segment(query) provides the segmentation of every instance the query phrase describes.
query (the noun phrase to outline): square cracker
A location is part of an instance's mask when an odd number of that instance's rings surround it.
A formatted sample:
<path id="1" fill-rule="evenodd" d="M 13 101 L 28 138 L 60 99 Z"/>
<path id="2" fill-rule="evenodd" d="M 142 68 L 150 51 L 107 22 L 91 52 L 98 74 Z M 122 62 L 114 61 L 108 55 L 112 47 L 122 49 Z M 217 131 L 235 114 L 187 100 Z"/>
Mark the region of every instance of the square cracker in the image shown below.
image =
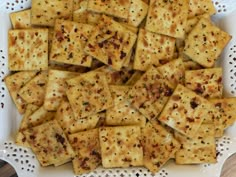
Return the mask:
<path id="1" fill-rule="evenodd" d="M 113 69 L 118 70 L 120 70 L 124 63 L 125 59 L 131 51 L 132 48 L 136 40 L 136 34 L 127 29 L 117 22 L 110 18 L 104 15 L 101 18 L 99 23 L 95 28 L 87 43 L 85 48 L 84 51 L 88 54 L 99 60 L 105 64 L 110 65 Z"/>
<path id="2" fill-rule="evenodd" d="M 129 91 L 128 94 L 128 99 L 131 104 L 148 119 L 155 119 L 159 114 L 162 110 L 169 97 L 172 93 L 174 88 L 173 87 L 167 80 L 163 78 L 161 73 L 159 72 L 157 68 L 151 66 L 133 86 Z"/>
<path id="3" fill-rule="evenodd" d="M 48 80 L 46 88 L 45 98 L 44 103 L 44 108 L 47 110 L 52 111 L 56 111 L 62 100 L 66 98 L 66 91 L 67 87 L 66 80 L 69 79 L 70 79 L 79 75 L 79 73 L 66 71 L 56 70 L 51 69 L 51 70 L 48 71 Z"/>
<path id="4" fill-rule="evenodd" d="M 168 80 L 175 88 L 178 84 L 184 84 L 185 72 L 185 68 L 184 63 L 182 58 L 180 58 L 171 61 L 157 68 L 160 73 L 161 73 L 164 78 L 164 79 Z"/>
<path id="5" fill-rule="evenodd" d="M 26 147 L 30 147 L 30 146 L 26 140 L 26 138 L 23 133 L 23 131 L 27 129 L 28 127 L 28 119 L 31 114 L 39 108 L 38 106 L 32 104 L 28 104 L 26 108 L 26 110 L 20 124 L 19 130 L 17 132 L 15 140 L 15 143 L 18 145 Z"/>
<path id="6" fill-rule="evenodd" d="M 184 38 L 185 32 L 185 26 L 187 21 L 189 4 L 189 0 L 179 0 L 171 1 L 155 0 L 151 0 L 150 2 L 148 14 L 145 28 L 150 31 L 170 36 L 176 38 Z"/>
<path id="7" fill-rule="evenodd" d="M 70 105 L 68 101 L 64 100 L 63 100 L 57 110 L 56 115 L 55 113 L 55 118 L 61 126 L 66 134 L 72 134 L 81 131 L 83 131 L 95 128 L 99 120 L 103 118 L 101 117 L 105 117 L 105 113 L 97 113 L 97 114 L 82 118 L 78 118 L 74 117 L 74 115 Z"/>
<path id="8" fill-rule="evenodd" d="M 204 14 L 212 15 L 216 13 L 216 10 L 212 1 L 213 0 L 189 0 L 189 5 L 188 18 L 192 18 L 192 17 Z"/>
<path id="9" fill-rule="evenodd" d="M 185 47 L 183 53 L 189 57 L 194 61 L 205 67 L 213 67 L 215 63 L 216 60 L 221 53 L 224 48 L 230 40 L 231 36 L 217 27 L 213 25 L 210 21 L 210 19 L 202 18 L 190 33 L 185 41 Z"/>
<path id="10" fill-rule="evenodd" d="M 194 137 L 194 136 L 197 132 L 204 119 L 204 118 L 208 117 L 209 113 L 210 110 L 206 109 L 212 104 L 207 100 L 198 95 L 194 92 L 180 84 L 179 84 L 172 95 L 169 99 L 161 114 L 158 119 L 163 123 L 166 124 L 177 131 L 188 137 Z"/>
<path id="11" fill-rule="evenodd" d="M 13 71 L 30 70 L 47 70 L 48 66 L 48 29 L 38 29 L 34 28 L 36 29 L 27 29 L 9 30 L 8 35 L 8 55 L 9 59 L 8 61 L 9 66 L 9 70 Z"/>
<path id="12" fill-rule="evenodd" d="M 157 66 L 161 64 L 163 60 L 169 61 L 173 56 L 174 55 L 175 43 L 175 39 L 171 37 L 166 36 L 159 34 L 154 33 L 140 28 L 137 41 L 137 45 L 135 54 L 134 63 L 134 69 L 138 70 L 145 71 L 147 70 L 149 66 L 153 64 Z"/>
<path id="13" fill-rule="evenodd" d="M 137 125 L 144 126 L 146 122 L 146 118 L 139 112 L 131 106 L 129 102 L 126 99 L 126 95 L 128 91 L 131 87 L 129 86 L 110 86 L 111 93 L 114 100 L 114 107 L 110 108 L 106 110 L 106 125 L 121 125 L 119 126 L 126 125 Z"/>
<path id="14" fill-rule="evenodd" d="M 163 128 L 160 124 L 155 126 L 155 129 L 149 121 L 143 129 L 142 127 L 142 143 L 144 154 L 144 166 L 149 169 L 152 173 L 154 173 L 158 172 L 163 165 L 173 156 L 178 149 L 179 149 L 180 145 L 177 140 L 173 137 L 173 135 Z"/>
<path id="15" fill-rule="evenodd" d="M 14 73 L 16 74 L 9 75 L 4 79 L 5 81 L 5 83 L 8 89 L 12 99 L 15 104 L 17 108 L 19 113 L 22 114 L 25 112 L 26 107 L 27 103 L 20 97 L 18 93 L 21 88 L 36 75 L 36 72 L 32 71 L 21 71 L 23 72 Z"/>
<path id="16" fill-rule="evenodd" d="M 86 67 L 90 67 L 92 62 L 92 57 L 84 53 L 84 48 L 87 41 L 92 31 L 93 27 L 92 25 L 85 24 L 62 20 L 56 20 L 54 29 L 54 33 L 50 55 L 50 60 L 62 63 L 77 65 L 86 66 Z"/>
<path id="17" fill-rule="evenodd" d="M 175 157 L 177 165 L 178 164 L 192 164 L 211 163 L 215 163 L 217 162 L 216 157 L 216 146 L 214 132 L 214 125 L 212 124 L 202 124 L 199 129 L 195 136 L 191 139 L 182 135 L 179 133 L 175 133 L 175 138 L 180 142 L 181 146 L 181 147 L 176 153 L 176 157 Z"/>
<path id="18" fill-rule="evenodd" d="M 200 95 L 206 98 L 221 98 L 223 93 L 222 73 L 222 68 L 211 68 L 209 69 L 205 69 L 186 71 L 185 74 L 185 86 Z"/>
<path id="19" fill-rule="evenodd" d="M 22 29 L 31 28 L 31 10 L 29 9 L 27 10 L 20 11 L 18 12 L 14 12 L 10 14 L 10 17 L 12 25 L 14 29 Z"/>
<path id="20" fill-rule="evenodd" d="M 117 127 L 101 127 L 99 130 L 99 136 L 101 149 L 102 159 L 102 163 L 103 167 L 107 168 L 118 167 L 143 166 L 143 150 L 141 144 L 141 134 L 140 127 L 138 126 L 119 126 Z"/>
<path id="21" fill-rule="evenodd" d="M 73 1 L 74 0 L 49 0 L 51 1 L 43 0 L 32 0 L 32 2 L 31 7 L 32 5 L 31 12 L 31 22 L 33 25 L 44 26 L 54 26 L 55 20 L 56 19 L 61 19 L 70 20 L 72 19 Z"/>
<path id="22" fill-rule="evenodd" d="M 45 70 L 45 72 L 41 72 L 39 73 L 32 79 L 21 88 L 18 93 L 22 99 L 23 98 L 27 103 L 28 104 L 34 104 L 40 106 L 43 104 L 46 90 L 46 85 L 48 78 L 48 74 Z"/>
<path id="23" fill-rule="evenodd" d="M 101 163 L 101 153 L 99 139 L 99 132 L 98 128 L 90 130 L 81 132 L 75 134 L 69 135 L 69 141 L 73 148 L 75 152 L 76 156 L 73 160 L 72 162 L 73 164 L 73 168 L 76 175 L 80 175 L 81 174 L 90 172 L 97 168 Z"/>
<path id="24" fill-rule="evenodd" d="M 113 102 L 109 88 L 107 82 L 105 74 L 100 72 L 93 71 L 86 73 L 66 81 L 69 86 L 68 90 L 66 92 L 69 101 L 71 105 L 73 111 L 76 118 L 81 118 L 89 116 L 95 114 L 104 110 L 112 106 L 113 106 Z"/>
<path id="25" fill-rule="evenodd" d="M 108 15 L 115 16 L 115 17 L 127 19 L 129 14 L 130 4 L 131 6 L 131 0 L 113 0 L 109 1 L 105 0 L 88 0 L 88 10 L 99 13 L 104 13 Z"/>
<path id="26" fill-rule="evenodd" d="M 60 126 L 57 122 L 56 120 L 53 120 L 33 128 L 25 130 L 24 132 L 24 136 L 25 134 L 27 140 L 36 156 L 42 166 L 48 166 L 54 164 L 58 164 L 62 162 L 70 161 L 75 155 L 73 150 L 64 133 Z"/>
<path id="27" fill-rule="evenodd" d="M 222 124 L 224 129 L 225 129 L 232 125 L 235 121 L 236 117 L 236 113 L 235 109 L 236 105 L 236 98 L 232 98 L 234 97 L 230 98 L 214 99 L 210 99 L 209 101 L 214 104 L 215 107 L 219 110 L 222 115 Z"/>

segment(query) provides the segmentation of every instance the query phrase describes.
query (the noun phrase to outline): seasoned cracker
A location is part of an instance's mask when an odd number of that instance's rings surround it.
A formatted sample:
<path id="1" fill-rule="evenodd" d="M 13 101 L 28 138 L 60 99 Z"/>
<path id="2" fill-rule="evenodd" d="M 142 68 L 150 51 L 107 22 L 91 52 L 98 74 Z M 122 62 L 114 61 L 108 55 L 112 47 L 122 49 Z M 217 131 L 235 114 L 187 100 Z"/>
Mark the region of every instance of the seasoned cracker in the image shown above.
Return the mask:
<path id="1" fill-rule="evenodd" d="M 158 119 L 160 121 L 165 124 L 166 124 L 177 131 L 188 137 L 194 137 L 194 136 L 197 132 L 204 119 L 205 118 L 209 115 L 207 107 L 212 104 L 205 99 L 201 97 L 194 92 L 180 84 L 179 84 L 172 95 L 169 99 L 167 103 Z"/>
<path id="2" fill-rule="evenodd" d="M 100 72 L 92 71 L 87 73 L 86 73 L 76 77 L 69 80 L 67 80 L 67 82 L 69 86 L 68 90 L 66 92 L 68 99 L 71 105 L 73 111 L 76 118 L 81 118 L 89 116 L 95 114 L 104 110 L 112 106 L 113 106 L 113 102 L 109 88 L 107 82 L 105 74 Z"/>
<path id="3" fill-rule="evenodd" d="M 29 9 L 27 10 L 25 10 L 11 13 L 10 16 L 11 22 L 14 30 L 15 29 L 24 29 L 33 27 L 31 25 L 31 10 Z"/>
<path id="4" fill-rule="evenodd" d="M 67 87 L 66 82 L 67 79 L 70 79 L 79 75 L 79 73 L 66 71 L 56 70 L 52 70 L 52 69 L 48 71 L 48 82 L 47 82 L 45 98 L 44 103 L 44 108 L 47 110 L 52 111 L 56 111 L 61 101 L 66 98 L 66 91 Z"/>
<path id="5" fill-rule="evenodd" d="M 136 34 L 130 31 L 117 22 L 110 18 L 104 15 L 103 15 L 100 20 L 98 25 L 96 26 L 85 47 L 84 51 L 89 55 L 90 55 L 99 60 L 105 64 L 110 66 L 114 69 L 116 70 L 120 70 L 124 63 L 125 59 L 131 51 L 132 48 L 136 40 Z"/>
<path id="6" fill-rule="evenodd" d="M 42 166 L 48 166 L 54 164 L 54 165 L 59 164 L 61 164 L 61 162 L 65 162 L 69 161 L 75 156 L 74 152 L 63 131 L 59 125 L 56 120 L 53 120 L 33 128 L 25 130 L 24 132 L 24 136 L 25 134 L 27 140 L 36 156 Z"/>
<path id="7" fill-rule="evenodd" d="M 159 114 L 162 110 L 169 97 L 172 93 L 173 91 L 173 87 L 167 80 L 163 78 L 161 74 L 156 67 L 151 67 L 142 76 L 133 86 L 128 93 L 128 99 L 131 104 L 148 119 L 155 119 Z"/>
<path id="8" fill-rule="evenodd" d="M 171 1 L 155 0 L 151 0 L 149 5 L 149 9 L 145 28 L 150 31 L 170 36 L 176 38 L 184 38 L 185 32 L 185 28 L 187 20 L 188 14 L 189 4 L 189 0 L 179 0 Z"/>
<path id="9" fill-rule="evenodd" d="M 23 71 L 21 72 L 20 72 L 7 76 L 4 80 L 12 99 L 16 106 L 19 113 L 22 114 L 25 112 L 26 107 L 27 103 L 20 97 L 18 93 L 21 88 L 36 75 L 36 72 L 34 71 Z"/>
<path id="10" fill-rule="evenodd" d="M 190 138 L 184 136 L 179 133 L 175 133 L 175 138 L 180 142 L 181 146 L 181 147 L 176 153 L 176 163 L 179 164 L 194 164 L 211 163 L 215 163 L 217 162 L 216 157 L 216 145 L 215 138 L 214 133 L 215 135 L 214 129 L 214 125 L 212 124 L 202 124 L 194 137 L 190 139 Z"/>
<path id="11" fill-rule="evenodd" d="M 45 72 L 41 72 L 36 75 L 38 76 L 36 76 L 27 83 L 20 89 L 18 93 L 22 99 L 23 98 L 25 102 L 26 101 L 27 104 L 34 104 L 38 106 L 40 106 L 43 104 L 46 90 L 46 85 L 48 78 L 48 74 L 45 70 Z"/>
<path id="12" fill-rule="evenodd" d="M 213 25 L 210 21 L 210 19 L 202 18 L 190 33 L 185 41 L 185 43 L 184 54 L 188 56 L 194 61 L 205 67 L 209 68 L 214 66 L 216 60 L 221 53 L 224 48 L 230 40 L 231 36 L 217 27 Z"/>
<path id="13" fill-rule="evenodd" d="M 50 55 L 50 60 L 62 63 L 77 65 L 79 65 L 89 67 L 91 66 L 92 58 L 92 57 L 84 53 L 84 48 L 87 41 L 92 31 L 93 27 L 93 26 L 86 24 L 78 23 L 70 21 L 60 20 L 56 20 L 54 29 L 54 33 Z"/>
<path id="14" fill-rule="evenodd" d="M 222 68 L 211 68 L 209 69 L 205 69 L 186 71 L 185 74 L 185 86 L 200 95 L 206 98 L 221 98 L 223 94 L 222 72 Z"/>
<path id="15" fill-rule="evenodd" d="M 139 71 L 135 71 L 134 73 L 125 84 L 127 85 L 131 85 L 131 86 L 135 84 L 141 77 L 143 74 L 143 72 Z"/>
<path id="16" fill-rule="evenodd" d="M 99 139 L 99 132 L 98 127 L 97 129 L 87 130 L 89 131 L 80 132 L 75 134 L 69 135 L 69 141 L 71 144 L 75 152 L 76 156 L 73 160 L 72 162 L 73 164 L 73 168 L 76 175 L 87 173 L 92 171 L 98 167 L 101 163 L 101 153 Z"/>
<path id="17" fill-rule="evenodd" d="M 134 61 L 134 69 L 137 70 L 146 71 L 150 65 L 154 64 L 156 66 L 161 65 L 163 61 L 166 61 L 171 60 L 174 54 L 175 44 L 175 40 L 174 38 L 151 32 L 148 31 L 140 28 L 138 36 L 136 51 Z"/>
<path id="18" fill-rule="evenodd" d="M 118 167 L 122 167 L 139 166 L 143 165 L 143 151 L 140 140 L 141 140 L 141 134 L 140 127 L 136 126 L 121 126 L 119 127 L 103 127 L 99 129 L 99 135 L 101 150 L 102 159 L 102 163 L 103 167 L 108 168 Z"/>
<path id="19" fill-rule="evenodd" d="M 43 0 L 32 0 L 32 2 L 31 7 L 32 5 L 31 12 L 31 22 L 33 25 L 44 26 L 54 26 L 55 20 L 58 19 L 70 20 L 72 19 L 73 1 L 74 0 L 59 0 L 61 1 L 55 0 L 49 0 L 51 1 Z"/>
<path id="20" fill-rule="evenodd" d="M 34 70 L 47 70 L 48 68 L 48 29 L 39 29 L 33 28 L 35 29 L 27 29 L 9 30 L 8 35 L 8 58 L 9 56 L 8 63 L 8 67 L 10 71 Z"/>
<path id="21" fill-rule="evenodd" d="M 173 137 L 171 133 L 167 132 L 161 125 L 156 125 L 154 129 L 151 123 L 147 123 L 145 127 L 143 128 L 142 129 L 142 143 L 144 154 L 144 166 L 149 169 L 152 173 L 154 173 L 158 172 L 163 165 L 171 158 L 180 147 L 180 145 L 177 140 Z"/>

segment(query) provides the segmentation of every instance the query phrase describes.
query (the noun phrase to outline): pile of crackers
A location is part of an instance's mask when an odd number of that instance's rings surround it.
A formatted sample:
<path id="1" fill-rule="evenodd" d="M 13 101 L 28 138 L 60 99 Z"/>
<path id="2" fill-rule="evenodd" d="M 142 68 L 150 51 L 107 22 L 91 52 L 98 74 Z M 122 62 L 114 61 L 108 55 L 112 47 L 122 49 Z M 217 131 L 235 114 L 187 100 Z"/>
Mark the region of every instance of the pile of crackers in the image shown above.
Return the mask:
<path id="1" fill-rule="evenodd" d="M 52 165 L 57 166 L 72 161 L 75 174 L 89 173 L 101 165 L 105 168 L 143 166 L 155 174 L 170 159 L 175 159 L 176 164 L 188 164 L 217 163 L 215 139 L 223 136 L 224 130 L 234 123 L 236 98 L 223 98 L 222 68 L 214 67 L 217 59 L 232 37 L 217 27 L 211 22 L 210 18 L 215 12 L 214 4 L 209 0 L 136 0 L 33 0 L 31 9 L 10 14 L 13 29 L 9 30 L 8 39 L 9 50 L 8 65 L 9 69 L 12 73 L 5 78 L 5 82 L 12 98 L 19 112 L 23 117 L 16 138 L 16 144 L 31 148 L 42 166 Z"/>

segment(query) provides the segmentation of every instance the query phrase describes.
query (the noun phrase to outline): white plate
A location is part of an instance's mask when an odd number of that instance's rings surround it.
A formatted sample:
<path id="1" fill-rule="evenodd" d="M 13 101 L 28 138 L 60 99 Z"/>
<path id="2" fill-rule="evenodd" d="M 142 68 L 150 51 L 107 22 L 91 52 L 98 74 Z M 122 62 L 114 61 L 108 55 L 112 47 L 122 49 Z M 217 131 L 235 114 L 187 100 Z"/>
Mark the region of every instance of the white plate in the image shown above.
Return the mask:
<path id="1" fill-rule="evenodd" d="M 7 36 L 8 30 L 11 26 L 9 18 L 9 13 L 29 8 L 31 3 L 30 0 L 0 0 L 0 78 L 0 159 L 7 161 L 16 169 L 19 177 L 34 177 L 38 176 L 43 177 L 72 177 L 74 176 L 71 163 L 55 168 L 56 167 L 41 168 L 34 155 L 29 149 L 18 147 L 13 142 L 13 138 L 22 117 L 17 112 L 13 103 L 12 102 L 5 85 L 2 79 L 8 74 L 7 63 Z M 236 96 L 236 25 L 235 21 L 236 17 L 236 0 L 214 0 L 214 3 L 218 12 L 212 19 L 224 30 L 231 34 L 233 38 L 220 57 L 219 63 L 224 69 L 223 82 L 224 80 L 224 90 L 225 96 Z M 168 162 L 156 176 L 161 177 L 219 177 L 220 175 L 222 166 L 225 160 L 231 155 L 236 152 L 236 124 L 227 130 L 222 138 L 217 141 L 217 147 L 218 155 L 217 157 L 218 163 L 211 165 L 207 164 L 201 165 L 175 165 L 172 161 Z M 150 172 L 143 168 L 115 169 L 104 169 L 100 168 L 95 171 L 87 175 L 81 175 L 84 176 L 94 177 L 109 176 L 117 177 L 124 176 L 152 176 Z"/>

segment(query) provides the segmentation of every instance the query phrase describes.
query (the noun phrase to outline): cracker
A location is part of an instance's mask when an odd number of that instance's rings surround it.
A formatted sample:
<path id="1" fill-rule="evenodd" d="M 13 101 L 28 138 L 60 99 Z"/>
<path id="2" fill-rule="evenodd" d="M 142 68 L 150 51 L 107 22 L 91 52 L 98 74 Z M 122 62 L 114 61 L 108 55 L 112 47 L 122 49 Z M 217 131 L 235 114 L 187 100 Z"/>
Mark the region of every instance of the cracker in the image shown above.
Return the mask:
<path id="1" fill-rule="evenodd" d="M 54 26 L 55 20 L 56 19 L 61 19 L 70 20 L 72 19 L 73 1 L 74 0 L 59 0 L 61 1 L 55 0 L 49 0 L 51 1 L 43 0 L 32 0 L 32 2 L 31 7 L 32 5 L 31 12 L 31 22 L 33 25 L 44 26 Z"/>
<path id="2" fill-rule="evenodd" d="M 170 36 L 176 38 L 184 38 L 185 32 L 185 28 L 188 16 L 189 0 L 179 0 L 171 1 L 155 0 L 151 0 L 150 3 L 149 8 L 146 25 L 145 28 L 150 31 Z"/>
<path id="3" fill-rule="evenodd" d="M 97 168 L 101 163 L 101 153 L 99 141 L 99 130 L 97 129 L 93 129 L 88 131 L 80 132 L 75 134 L 69 135 L 69 140 L 76 154 L 76 156 L 72 161 L 75 174 L 77 175 L 90 172 Z"/>
<path id="4" fill-rule="evenodd" d="M 11 22 L 14 29 L 24 29 L 33 27 L 31 25 L 31 10 L 29 9 L 27 10 L 25 10 L 11 13 L 10 16 Z"/>
<path id="5" fill-rule="evenodd" d="M 26 110 L 20 124 L 20 126 L 17 132 L 15 140 L 15 143 L 18 145 L 26 147 L 30 147 L 30 146 L 26 140 L 26 138 L 22 132 L 28 128 L 28 119 L 31 114 L 39 108 L 38 106 L 32 104 L 28 104 L 26 108 Z"/>
<path id="6" fill-rule="evenodd" d="M 216 13 L 216 10 L 212 1 L 210 0 L 189 0 L 189 5 L 188 18 L 192 18 L 192 17 L 204 14 L 212 15 Z"/>
<path id="7" fill-rule="evenodd" d="M 104 73 L 106 75 L 108 84 L 111 85 L 121 85 L 127 82 L 128 79 L 132 76 L 133 72 L 128 69 L 122 69 L 119 71 L 117 71 L 108 66 L 103 66 L 99 68 L 95 71 L 98 71 Z"/>
<path id="8" fill-rule="evenodd" d="M 150 67 L 146 72 L 133 86 L 128 93 L 128 99 L 131 104 L 148 119 L 155 119 L 159 114 L 167 101 L 169 96 L 171 95 L 173 91 L 173 87 L 172 86 L 168 81 L 164 79 L 158 70 L 154 67 Z"/>
<path id="9" fill-rule="evenodd" d="M 131 106 L 129 102 L 127 102 L 126 97 L 126 95 L 128 91 L 131 87 L 127 86 L 110 86 L 111 93 L 114 100 L 114 107 L 110 108 L 106 110 L 106 125 L 121 125 L 119 126 L 126 125 L 137 125 L 144 126 L 146 122 L 146 118 L 144 116 Z"/>
<path id="10" fill-rule="evenodd" d="M 71 72 L 67 71 L 55 70 L 52 70 L 52 69 L 48 71 L 48 82 L 47 82 L 45 98 L 44 103 L 44 108 L 50 111 L 56 111 L 61 101 L 66 98 L 66 88 L 67 90 L 66 80 L 77 76 L 79 75 L 79 73 Z"/>
<path id="11" fill-rule="evenodd" d="M 190 33 L 185 41 L 185 44 L 184 53 L 188 56 L 194 61 L 205 67 L 210 67 L 214 66 L 216 60 L 221 53 L 224 48 L 230 40 L 231 36 L 217 27 L 212 24 L 209 19 L 203 18 L 202 18 Z"/>
<path id="12" fill-rule="evenodd" d="M 32 70 L 47 70 L 48 66 L 48 29 L 19 29 L 17 30 L 9 30 L 8 35 L 8 56 L 9 58 L 8 62 L 9 66 L 8 66 L 10 71 Z"/>
<path id="13" fill-rule="evenodd" d="M 168 63 L 161 66 L 157 68 L 160 73 L 161 73 L 164 78 L 164 79 L 168 80 L 175 88 L 178 84 L 184 84 L 185 68 L 182 58 L 181 58 L 168 62 Z"/>
<path id="14" fill-rule="evenodd" d="M 180 142 L 181 146 L 181 147 L 176 153 L 176 163 L 179 164 L 194 164 L 211 163 L 215 163 L 217 162 L 216 157 L 216 145 L 214 133 L 214 125 L 212 124 L 202 124 L 199 129 L 195 136 L 191 139 L 182 135 L 178 133 L 175 133 L 175 138 Z"/>
<path id="15" fill-rule="evenodd" d="M 147 123 L 145 127 L 142 130 L 142 143 L 144 154 L 144 166 L 149 169 L 152 173 L 154 173 L 158 172 L 163 165 L 172 157 L 179 148 L 180 146 L 179 144 L 172 135 L 172 134 L 168 132 L 160 125 L 156 125 L 155 129 L 151 123 Z"/>
<path id="16" fill-rule="evenodd" d="M 88 39 L 92 31 L 93 27 L 93 26 L 86 24 L 78 23 L 70 21 L 60 20 L 56 20 L 54 29 L 54 33 L 51 51 L 50 56 L 50 60 L 62 63 L 77 65 L 79 65 L 89 67 L 91 66 L 92 58 L 92 57 L 86 54 L 85 54 L 83 50 Z"/>
<path id="17" fill-rule="evenodd" d="M 136 126 L 121 126 L 119 127 L 103 127 L 99 129 L 99 135 L 101 150 L 102 159 L 102 163 L 103 167 L 107 168 L 118 167 L 122 167 L 139 166 L 143 165 L 143 151 L 140 140 L 141 140 L 141 134 L 140 127 Z"/>
<path id="18" fill-rule="evenodd" d="M 172 95 L 169 99 L 161 114 L 158 119 L 160 121 L 165 124 L 166 124 L 177 131 L 188 137 L 194 137 L 194 136 L 198 130 L 204 119 L 204 118 L 208 117 L 209 113 L 207 108 L 212 104 L 207 101 L 207 100 L 201 97 L 194 92 L 180 84 L 179 84 Z"/>
<path id="19" fill-rule="evenodd" d="M 49 121 L 53 119 L 54 119 L 55 113 L 56 112 L 50 112 L 46 110 L 42 105 L 41 107 L 32 113 L 27 119 L 25 123 L 25 124 L 29 125 L 27 126 L 28 128 L 36 126 Z"/>
<path id="20" fill-rule="evenodd" d="M 114 69 L 116 70 L 120 70 L 124 63 L 125 59 L 131 51 L 132 48 L 136 40 L 136 34 L 135 34 L 127 29 L 117 22 L 108 17 L 104 15 L 103 15 L 100 20 L 99 24 L 96 26 L 85 47 L 84 51 L 88 54 L 99 60 L 105 64 L 109 65 L 110 66 Z"/>
<path id="21" fill-rule="evenodd" d="M 109 88 L 107 82 L 105 74 L 100 72 L 92 71 L 87 73 L 86 73 L 66 81 L 68 82 L 69 88 L 66 92 L 68 98 L 72 108 L 75 117 L 80 118 L 86 117 L 95 114 L 104 110 L 112 106 L 113 106 L 113 102 Z"/>
<path id="22" fill-rule="evenodd" d="M 72 134 L 81 131 L 83 131 L 95 128 L 100 118 L 105 117 L 105 114 L 103 113 L 98 113 L 94 115 L 82 118 L 78 118 L 74 117 L 74 115 L 70 105 L 68 101 L 63 100 L 57 110 L 56 115 L 55 113 L 55 118 L 61 126 L 66 134 Z"/>
<path id="23" fill-rule="evenodd" d="M 185 74 L 185 86 L 200 95 L 206 98 L 221 98 L 223 93 L 222 73 L 222 68 L 211 68 L 209 69 L 205 69 L 186 71 Z"/>
<path id="24" fill-rule="evenodd" d="M 234 98 L 223 98 L 221 99 L 210 99 L 210 102 L 214 104 L 215 107 L 219 110 L 222 115 L 222 120 L 223 128 L 225 129 L 232 125 L 235 121 L 236 115 L 235 109 L 236 103 L 236 99 Z"/>
<path id="25" fill-rule="evenodd" d="M 108 15 L 115 16 L 115 17 L 127 19 L 129 14 L 130 4 L 131 6 L 131 0 L 120 1 L 120 0 L 111 1 L 97 0 L 88 0 L 88 10 L 93 11 L 99 13 L 104 13 Z"/>
<path id="26" fill-rule="evenodd" d="M 47 82 L 48 76 L 47 72 L 40 72 L 32 79 L 21 88 L 18 93 L 22 99 L 23 97 L 24 101 L 26 101 L 27 104 L 34 104 L 39 106 L 43 104 L 45 95 L 46 84 Z"/>
<path id="27" fill-rule="evenodd" d="M 54 164 L 58 164 L 62 162 L 66 162 L 71 160 L 75 155 L 73 150 L 66 137 L 63 131 L 59 125 L 56 120 L 53 120 L 33 128 L 24 131 L 24 135 L 25 135 L 27 140 L 36 156 L 42 166 L 46 166 Z"/>
<path id="28" fill-rule="evenodd" d="M 153 33 L 143 29 L 140 29 L 139 31 L 135 56 L 134 63 L 134 69 L 138 70 L 145 71 L 147 70 L 149 66 L 153 64 L 157 66 L 161 64 L 162 64 L 163 60 L 166 61 L 170 60 L 173 57 L 174 53 L 175 43 L 175 39 L 171 37 L 166 36 L 159 34 Z"/>
<path id="29" fill-rule="evenodd" d="M 4 80 L 12 99 L 16 106 L 19 113 L 22 114 L 25 112 L 26 107 L 27 103 L 20 97 L 18 93 L 21 88 L 36 75 L 36 72 L 32 71 L 21 71 L 23 72 L 19 72 L 12 75 L 7 76 Z"/>

